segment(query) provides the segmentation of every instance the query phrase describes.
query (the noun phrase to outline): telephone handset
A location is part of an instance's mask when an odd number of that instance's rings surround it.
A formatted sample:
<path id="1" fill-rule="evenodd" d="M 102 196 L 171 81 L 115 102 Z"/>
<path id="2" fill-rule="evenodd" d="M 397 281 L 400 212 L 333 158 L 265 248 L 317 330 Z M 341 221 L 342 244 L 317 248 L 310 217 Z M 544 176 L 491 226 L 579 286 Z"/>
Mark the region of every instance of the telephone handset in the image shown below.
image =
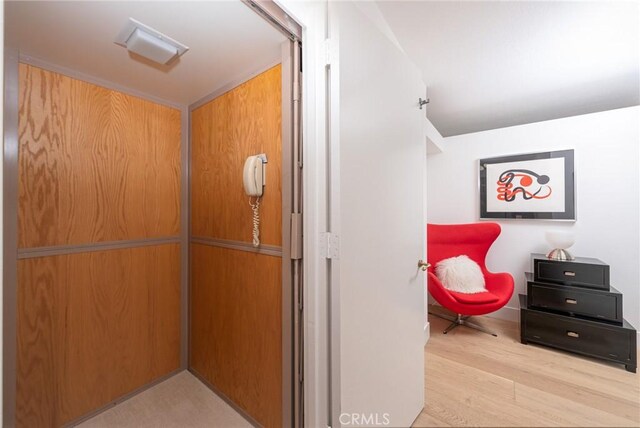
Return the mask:
<path id="1" fill-rule="evenodd" d="M 245 193 L 249 196 L 262 197 L 263 192 L 265 173 L 264 163 L 267 163 L 266 156 L 267 155 L 261 154 L 262 155 L 250 156 L 246 159 L 244 166 L 243 179 Z"/>
<path id="2" fill-rule="evenodd" d="M 243 181 L 245 193 L 250 196 L 249 205 L 252 207 L 253 215 L 252 221 L 253 225 L 253 246 L 257 248 L 260 244 L 259 237 L 259 221 L 260 223 L 259 213 L 260 199 L 263 194 L 265 183 L 266 170 L 265 165 L 267 161 L 266 153 L 253 156 L 249 156 L 245 161 L 243 173 Z M 255 203 L 252 201 L 252 197 L 256 197 Z"/>

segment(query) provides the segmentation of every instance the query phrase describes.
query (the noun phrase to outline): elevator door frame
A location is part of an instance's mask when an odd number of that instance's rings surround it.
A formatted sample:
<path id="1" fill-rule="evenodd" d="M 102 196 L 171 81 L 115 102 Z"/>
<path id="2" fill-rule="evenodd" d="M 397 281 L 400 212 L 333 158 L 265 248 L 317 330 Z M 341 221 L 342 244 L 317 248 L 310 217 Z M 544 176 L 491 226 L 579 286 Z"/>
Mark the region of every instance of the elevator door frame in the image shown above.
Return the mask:
<path id="1" fill-rule="evenodd" d="M 241 0 L 290 39 L 282 44 L 282 216 L 282 372 L 283 380 L 282 403 L 283 427 L 304 427 L 304 331 L 303 314 L 304 290 L 303 253 L 303 192 L 302 169 L 303 165 L 302 140 L 302 27 L 277 4 L 272 0 Z"/>
<path id="2" fill-rule="evenodd" d="M 282 158 L 282 213 L 283 249 L 282 256 L 282 279 L 283 367 L 283 420 L 287 427 L 285 415 L 291 415 L 291 427 L 300 427 L 304 425 L 303 396 L 303 384 L 304 356 L 302 351 L 304 344 L 302 316 L 303 312 L 303 276 L 302 261 L 303 235 L 302 226 L 303 222 L 302 211 L 302 147 L 300 122 L 301 118 L 301 46 L 299 41 L 289 41 L 282 44 Z"/>

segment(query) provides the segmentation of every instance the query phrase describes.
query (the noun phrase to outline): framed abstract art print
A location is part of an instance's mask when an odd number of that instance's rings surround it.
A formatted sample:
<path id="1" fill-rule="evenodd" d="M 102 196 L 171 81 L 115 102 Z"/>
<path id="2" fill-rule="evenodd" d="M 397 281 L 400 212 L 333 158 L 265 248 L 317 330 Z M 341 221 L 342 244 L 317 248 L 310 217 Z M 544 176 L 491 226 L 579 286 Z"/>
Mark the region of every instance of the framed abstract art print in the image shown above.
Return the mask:
<path id="1" fill-rule="evenodd" d="M 557 151 L 515 155 L 483 159 L 479 160 L 480 200 L 480 219 L 531 219 L 576 220 L 575 176 L 574 163 L 574 150 Z"/>

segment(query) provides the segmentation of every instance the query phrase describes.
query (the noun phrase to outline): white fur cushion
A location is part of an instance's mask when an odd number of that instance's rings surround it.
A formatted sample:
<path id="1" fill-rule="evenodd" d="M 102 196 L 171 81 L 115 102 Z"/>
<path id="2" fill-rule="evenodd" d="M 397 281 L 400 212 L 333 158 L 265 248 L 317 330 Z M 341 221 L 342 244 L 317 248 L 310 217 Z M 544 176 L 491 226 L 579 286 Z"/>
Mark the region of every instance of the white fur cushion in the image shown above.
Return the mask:
<path id="1" fill-rule="evenodd" d="M 456 292 L 471 294 L 478 293 L 486 291 L 484 277 L 478 264 L 465 255 L 445 259 L 436 264 L 435 270 L 436 275 L 446 289 Z"/>

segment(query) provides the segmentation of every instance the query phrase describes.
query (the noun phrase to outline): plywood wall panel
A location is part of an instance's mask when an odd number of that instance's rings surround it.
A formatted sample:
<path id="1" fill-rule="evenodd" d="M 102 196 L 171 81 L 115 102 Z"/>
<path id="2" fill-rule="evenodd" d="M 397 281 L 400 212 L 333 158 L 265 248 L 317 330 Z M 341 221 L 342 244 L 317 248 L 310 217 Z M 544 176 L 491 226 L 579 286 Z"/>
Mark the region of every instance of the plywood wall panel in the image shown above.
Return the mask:
<path id="1" fill-rule="evenodd" d="M 191 191 L 192 205 L 191 219 L 192 235 L 198 236 L 248 242 L 252 242 L 252 212 L 243 188 L 242 173 L 246 157 L 265 152 L 268 158 L 265 190 L 260 209 L 261 222 L 260 231 L 262 244 L 281 245 L 282 236 L 281 213 L 282 198 L 281 187 L 281 66 L 278 65 L 193 111 L 191 118 L 192 139 L 191 156 Z"/>
<path id="2" fill-rule="evenodd" d="M 192 244 L 191 327 L 191 357 L 190 366 L 265 427 L 282 427 L 282 302 L 281 298 L 282 258 L 235 250 Z"/>
<path id="3" fill-rule="evenodd" d="M 19 124 L 19 248 L 88 243 L 178 235 L 180 220 L 180 111 L 28 65 L 21 64 L 19 69 L 20 99 Z"/>
<path id="4" fill-rule="evenodd" d="M 20 286 L 18 291 L 17 422 L 20 427 L 57 427 L 179 368 L 180 360 L 180 252 L 178 243 L 156 246 L 27 259 L 19 261 L 18 272 Z"/>

